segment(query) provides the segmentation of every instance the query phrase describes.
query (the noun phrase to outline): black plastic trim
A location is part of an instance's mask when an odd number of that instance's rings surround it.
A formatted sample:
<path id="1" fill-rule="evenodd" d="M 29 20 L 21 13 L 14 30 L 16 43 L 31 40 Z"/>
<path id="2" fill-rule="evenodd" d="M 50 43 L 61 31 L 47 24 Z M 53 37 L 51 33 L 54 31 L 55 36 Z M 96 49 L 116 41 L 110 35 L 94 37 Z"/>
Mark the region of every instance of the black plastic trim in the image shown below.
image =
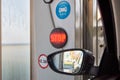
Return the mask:
<path id="1" fill-rule="evenodd" d="M 119 66 L 117 58 L 117 49 L 116 32 L 114 19 L 114 15 L 113 11 L 112 4 L 111 0 L 98 0 L 99 5 L 103 21 L 105 33 L 106 35 L 106 40 L 107 46 L 103 54 L 102 60 L 101 61 L 98 73 L 98 77 L 99 76 L 107 74 L 115 74 L 119 73 Z"/>
<path id="2" fill-rule="evenodd" d="M 91 68 L 94 64 L 94 56 L 93 58 L 92 53 L 90 54 L 86 54 L 84 53 L 88 53 L 87 50 L 82 49 L 78 49 L 74 48 L 76 49 L 68 49 L 60 51 L 58 51 L 50 54 L 50 56 L 49 54 L 47 58 L 48 62 L 49 65 L 52 70 L 58 73 L 70 75 L 82 75 L 89 74 L 89 72 Z M 67 73 L 59 71 L 56 69 L 53 63 L 54 59 L 53 61 L 53 57 L 57 54 L 67 51 L 72 51 L 73 50 L 79 50 L 83 51 L 84 55 L 83 56 L 83 62 L 80 70 L 78 71 L 80 72 L 74 73 Z M 86 63 L 87 63 L 87 64 L 86 65 Z"/>

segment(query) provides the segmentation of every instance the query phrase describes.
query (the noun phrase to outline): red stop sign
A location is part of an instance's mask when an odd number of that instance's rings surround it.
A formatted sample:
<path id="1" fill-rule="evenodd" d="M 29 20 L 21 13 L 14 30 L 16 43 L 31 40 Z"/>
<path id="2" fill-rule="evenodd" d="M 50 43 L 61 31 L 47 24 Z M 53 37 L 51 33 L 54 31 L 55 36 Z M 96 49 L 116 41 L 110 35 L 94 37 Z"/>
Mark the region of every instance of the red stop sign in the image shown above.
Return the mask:
<path id="1" fill-rule="evenodd" d="M 54 28 L 50 34 L 50 41 L 52 45 L 56 48 L 60 48 L 64 47 L 67 42 L 67 34 L 65 30 L 61 28 L 55 28 L 55 30 Z"/>

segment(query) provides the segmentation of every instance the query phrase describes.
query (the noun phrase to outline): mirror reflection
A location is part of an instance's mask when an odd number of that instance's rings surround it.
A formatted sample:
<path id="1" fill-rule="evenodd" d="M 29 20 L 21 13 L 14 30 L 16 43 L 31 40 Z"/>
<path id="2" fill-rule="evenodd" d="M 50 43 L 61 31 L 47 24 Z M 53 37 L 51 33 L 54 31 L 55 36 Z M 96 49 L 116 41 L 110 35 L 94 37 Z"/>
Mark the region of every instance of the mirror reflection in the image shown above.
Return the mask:
<path id="1" fill-rule="evenodd" d="M 55 67 L 57 67 L 55 68 L 62 72 L 73 73 L 78 73 L 76 72 L 80 71 L 83 59 L 83 52 L 81 51 L 76 51 L 78 50 L 74 51 L 68 51 L 58 54 L 55 55 L 53 59 L 54 59 L 54 63 L 53 61 Z"/>

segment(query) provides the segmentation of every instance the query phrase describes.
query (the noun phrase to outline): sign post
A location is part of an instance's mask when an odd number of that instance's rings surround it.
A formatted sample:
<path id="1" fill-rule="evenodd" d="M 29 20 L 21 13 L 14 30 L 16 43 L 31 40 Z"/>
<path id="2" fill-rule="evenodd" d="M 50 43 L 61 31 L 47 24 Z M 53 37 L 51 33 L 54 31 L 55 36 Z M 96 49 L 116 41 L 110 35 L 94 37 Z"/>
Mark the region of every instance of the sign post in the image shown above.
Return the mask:
<path id="1" fill-rule="evenodd" d="M 51 70 L 48 65 L 47 60 L 47 56 L 45 55 L 48 55 L 56 51 L 58 51 L 62 49 L 67 49 L 76 47 L 75 46 L 75 18 L 74 13 L 75 9 L 74 4 L 75 6 L 74 0 L 33 0 L 34 9 L 33 12 L 34 12 L 33 15 L 34 23 L 33 23 L 34 25 L 35 23 L 33 31 L 34 30 L 33 34 L 34 34 L 32 39 L 34 39 L 33 42 L 32 62 L 32 80 L 74 80 L 74 76 L 70 76 L 59 74 Z M 45 3 L 47 2 L 48 4 Z M 50 4 L 48 3 L 51 2 Z M 41 54 L 44 53 L 46 54 Z M 52 31 L 53 29 L 53 33 Z"/>

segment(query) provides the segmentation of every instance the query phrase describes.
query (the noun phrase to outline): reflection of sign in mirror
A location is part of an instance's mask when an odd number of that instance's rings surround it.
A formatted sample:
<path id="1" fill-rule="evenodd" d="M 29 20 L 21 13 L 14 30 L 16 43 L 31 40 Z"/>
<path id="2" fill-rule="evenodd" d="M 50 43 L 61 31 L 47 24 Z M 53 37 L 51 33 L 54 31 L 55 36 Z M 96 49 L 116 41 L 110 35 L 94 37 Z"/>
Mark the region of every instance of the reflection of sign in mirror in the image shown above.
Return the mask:
<path id="1" fill-rule="evenodd" d="M 56 69 L 59 69 L 59 71 L 70 73 L 77 73 L 81 68 L 82 63 L 83 59 L 83 52 L 81 51 L 77 51 L 79 50 L 74 51 L 70 50 L 72 51 L 59 52 L 61 53 L 57 54 L 53 57 L 54 63 L 53 63 Z"/>
<path id="2" fill-rule="evenodd" d="M 41 68 L 44 69 L 48 67 L 47 56 L 45 54 L 41 54 L 38 58 L 38 63 Z"/>
<path id="3" fill-rule="evenodd" d="M 49 55 L 48 54 L 47 60 L 48 58 L 48 63 L 51 69 L 55 71 L 56 72 L 65 74 L 76 75 L 82 75 L 89 74 L 92 66 L 94 65 L 94 57 L 92 53 L 93 52 L 87 51 L 89 50 L 79 49 L 65 49 L 67 50 L 63 50 L 55 52 Z"/>
<path id="4" fill-rule="evenodd" d="M 67 34 L 64 29 L 60 28 L 57 28 L 53 29 L 50 35 L 50 41 L 52 45 L 56 48 L 60 48 L 64 47 L 67 42 Z"/>
<path id="5" fill-rule="evenodd" d="M 72 69 L 72 73 L 73 72 L 80 71 L 76 69 L 80 69 L 81 67 L 83 56 L 83 55 L 82 51 L 70 51 L 68 52 L 64 52 L 64 57 L 63 62 L 64 60 L 63 64 L 65 69 L 69 69 L 67 71 L 69 70 L 69 73 Z M 75 71 L 75 70 L 76 70 L 77 71 Z"/>

